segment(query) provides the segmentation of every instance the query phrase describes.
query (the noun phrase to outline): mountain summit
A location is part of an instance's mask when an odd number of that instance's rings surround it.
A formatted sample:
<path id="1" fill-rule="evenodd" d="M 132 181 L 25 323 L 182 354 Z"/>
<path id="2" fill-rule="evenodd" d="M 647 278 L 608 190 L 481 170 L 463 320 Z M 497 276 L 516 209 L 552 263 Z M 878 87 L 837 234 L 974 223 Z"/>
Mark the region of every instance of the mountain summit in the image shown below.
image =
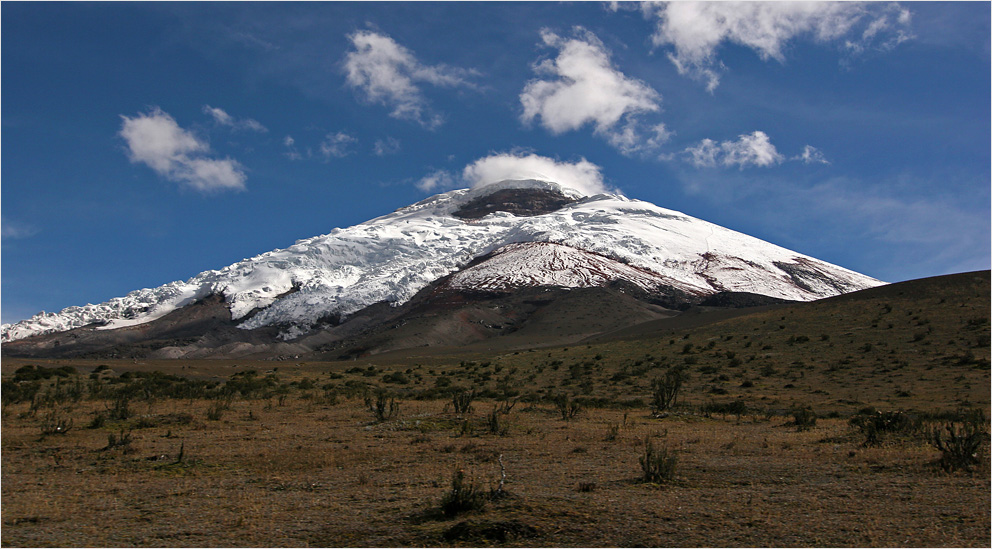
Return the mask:
<path id="1" fill-rule="evenodd" d="M 100 304 L 71 307 L 57 313 L 43 313 L 0 329 L 5 351 L 12 351 L 17 340 L 67 332 L 88 340 L 103 334 L 145 326 L 210 303 L 211 316 L 239 329 L 225 331 L 227 343 L 240 338 L 241 347 L 258 345 L 263 333 L 284 342 L 296 342 L 319 331 L 343 325 L 361 311 L 387 304 L 396 310 L 427 290 L 435 296 L 445 293 L 499 294 L 526 288 L 567 289 L 626 286 L 669 308 L 726 292 L 741 292 L 786 300 L 812 300 L 880 285 L 878 280 L 680 213 L 609 192 L 590 196 L 558 183 L 533 179 L 507 181 L 440 194 L 370 221 L 300 241 L 293 245 L 156 288 L 138 290 Z"/>

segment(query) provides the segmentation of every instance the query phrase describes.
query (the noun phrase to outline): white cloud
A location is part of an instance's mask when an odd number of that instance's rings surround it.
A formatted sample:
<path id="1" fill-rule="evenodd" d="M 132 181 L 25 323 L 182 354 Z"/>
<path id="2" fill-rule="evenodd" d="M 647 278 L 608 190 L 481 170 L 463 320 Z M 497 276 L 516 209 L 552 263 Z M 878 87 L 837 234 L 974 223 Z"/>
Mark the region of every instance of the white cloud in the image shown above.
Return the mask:
<path id="1" fill-rule="evenodd" d="M 208 158 L 210 147 L 190 132 L 181 128 L 171 116 L 156 107 L 149 112 L 132 117 L 122 116 L 123 122 L 119 135 L 126 141 L 130 160 L 135 163 L 144 163 L 167 179 L 185 184 L 199 191 L 233 190 L 243 190 L 246 177 L 239 163 L 229 158 L 223 159 Z"/>
<path id="2" fill-rule="evenodd" d="M 819 149 L 809 145 L 805 145 L 803 152 L 795 159 L 803 161 L 806 164 L 819 163 L 826 164 L 830 164 L 830 163 Z"/>
<path id="3" fill-rule="evenodd" d="M 245 129 L 261 133 L 265 133 L 269 130 L 256 120 L 250 118 L 244 119 L 235 119 L 222 109 L 214 107 L 208 105 L 204 105 L 203 112 L 211 116 L 216 124 L 226 126 L 236 130 Z"/>
<path id="4" fill-rule="evenodd" d="M 534 179 L 553 182 L 576 190 L 586 195 L 600 194 L 607 191 L 599 166 L 587 161 L 583 158 L 574 163 L 564 162 L 530 153 L 511 152 L 513 153 L 496 153 L 474 161 L 464 168 L 461 175 L 457 176 L 446 170 L 437 170 L 419 180 L 415 185 L 418 189 L 427 192 L 452 189 L 461 186 L 466 186 L 475 188 L 507 180 L 519 180 Z"/>
<path id="5" fill-rule="evenodd" d="M 295 140 L 292 136 L 288 135 L 283 139 L 283 145 L 288 149 L 284 154 L 286 157 L 293 161 L 302 159 L 302 155 L 300 154 L 295 146 Z"/>
<path id="6" fill-rule="evenodd" d="M 689 156 L 689 161 L 697 167 L 736 166 L 743 168 L 747 166 L 756 166 L 765 167 L 780 163 L 785 159 L 771 143 L 768 135 L 761 131 L 755 131 L 750 134 L 740 135 L 737 141 L 725 141 L 718 143 L 710 139 L 704 139 L 696 146 L 686 148 L 684 152 Z"/>
<path id="7" fill-rule="evenodd" d="M 613 130 L 606 135 L 608 142 L 622 153 L 628 155 L 657 150 L 665 143 L 667 143 L 675 132 L 668 130 L 664 123 L 659 123 L 649 128 L 646 135 L 636 121 L 632 120 L 621 128 Z"/>
<path id="8" fill-rule="evenodd" d="M 439 190 L 445 190 L 454 188 L 456 184 L 455 179 L 449 172 L 442 170 L 437 170 L 421 179 L 414 185 L 419 189 L 425 192 L 431 192 Z"/>
<path id="9" fill-rule="evenodd" d="M 232 126 L 234 125 L 234 121 L 232 117 L 222 109 L 211 107 L 208 105 L 204 105 L 203 110 L 204 113 L 209 115 L 213 118 L 215 122 L 221 125 Z"/>
<path id="10" fill-rule="evenodd" d="M 474 72 L 442 65 L 425 65 L 418 61 L 411 51 L 396 42 L 389 36 L 370 31 L 359 31 L 348 36 L 356 50 L 347 53 L 344 64 L 347 84 L 362 91 L 366 100 L 392 108 L 390 115 L 395 118 L 414 121 L 428 128 L 434 128 L 443 123 L 443 118 L 438 114 L 432 112 L 417 82 L 421 82 L 437 86 L 474 86 L 467 80 Z"/>
<path id="11" fill-rule="evenodd" d="M 5 217 L 0 220 L 0 237 L 5 240 L 10 239 L 17 239 L 28 238 L 38 233 L 38 229 L 33 226 L 10 220 Z"/>
<path id="12" fill-rule="evenodd" d="M 704 81 L 711 92 L 719 85 L 720 74 L 725 67 L 717 58 L 716 52 L 721 44 L 728 42 L 751 48 L 764 60 L 773 59 L 784 63 L 786 46 L 792 40 L 806 36 L 817 42 L 829 42 L 850 35 L 859 24 L 865 26 L 859 37 L 845 40 L 844 47 L 853 53 L 859 53 L 868 48 L 889 49 L 910 38 L 910 13 L 896 4 L 849 2 L 664 2 L 642 4 L 642 10 L 646 18 L 656 19 L 656 28 L 651 40 L 657 46 L 672 45 L 675 51 L 667 55 L 679 72 Z"/>
<path id="13" fill-rule="evenodd" d="M 613 66 L 608 50 L 595 35 L 581 28 L 576 28 L 572 38 L 564 38 L 546 29 L 540 32 L 545 45 L 559 50 L 558 57 L 535 64 L 533 70 L 542 77 L 528 82 L 520 95 L 523 112 L 520 119 L 527 125 L 539 117 L 541 125 L 555 135 L 591 124 L 595 133 L 601 136 L 626 155 L 653 149 L 669 135 L 662 126 L 653 126 L 651 138 L 642 135 L 638 119 L 640 115 L 660 111 L 661 95 L 644 82 L 628 77 Z"/>
<path id="14" fill-rule="evenodd" d="M 388 136 L 385 140 L 381 139 L 376 140 L 374 147 L 374 154 L 381 157 L 384 156 L 398 153 L 400 150 L 400 142 L 396 139 Z"/>
<path id="15" fill-rule="evenodd" d="M 598 194 L 606 191 L 600 167 L 583 159 L 573 163 L 557 161 L 551 158 L 531 154 L 497 153 L 475 161 L 465 167 L 462 174 L 462 180 L 473 187 L 477 187 L 506 180 L 519 179 L 537 179 L 555 182 L 588 195 Z"/>
<path id="16" fill-rule="evenodd" d="M 204 192 L 227 189 L 243 189 L 245 176 L 237 162 L 231 159 L 216 159 L 192 158 L 181 169 L 180 176 L 187 184 L 200 191 Z"/>
<path id="17" fill-rule="evenodd" d="M 326 159 L 333 157 L 342 158 L 354 152 L 349 146 L 359 141 L 355 138 L 342 132 L 328 134 L 319 146 L 320 153 Z"/>

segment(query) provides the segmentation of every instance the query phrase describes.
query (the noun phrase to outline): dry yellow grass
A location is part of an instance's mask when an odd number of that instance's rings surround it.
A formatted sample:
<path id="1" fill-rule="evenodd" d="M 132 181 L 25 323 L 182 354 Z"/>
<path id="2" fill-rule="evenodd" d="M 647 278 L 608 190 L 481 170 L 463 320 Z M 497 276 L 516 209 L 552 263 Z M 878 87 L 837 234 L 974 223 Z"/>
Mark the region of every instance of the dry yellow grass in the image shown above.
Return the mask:
<path id="1" fill-rule="evenodd" d="M 23 417 L 28 404 L 8 405 L 3 412 L 3 546 L 404 546 L 427 545 L 595 546 L 987 546 L 989 542 L 989 471 L 949 475 L 929 465 L 938 453 L 924 443 L 906 439 L 866 450 L 843 419 L 819 420 L 814 429 L 800 433 L 782 417 L 704 418 L 697 416 L 654 418 L 645 410 L 585 410 L 571 421 L 563 421 L 551 406 L 518 404 L 505 419 L 511 424 L 507 436 L 488 435 L 482 425 L 491 403 L 476 402 L 472 413 L 459 417 L 445 410 L 447 401 L 402 401 L 398 418 L 376 424 L 361 400 L 341 398 L 334 406 L 293 395 L 283 403 L 236 399 L 216 422 L 205 418 L 212 401 L 161 401 L 135 404 L 135 420 L 158 425 L 131 431 L 133 452 L 105 448 L 115 425 L 90 430 L 84 425 L 105 403 L 85 401 L 73 407 L 74 427 L 65 435 L 40 436 L 40 416 Z M 455 470 L 463 470 L 482 487 L 494 487 L 500 478 L 499 455 L 503 455 L 508 496 L 481 509 L 448 519 L 437 511 Z M 678 451 L 679 463 L 674 481 L 661 485 L 642 483 L 639 462 L 645 436 Z M 181 413 L 193 416 L 187 424 L 165 422 Z M 615 440 L 607 440 L 611 425 L 619 425 Z M 471 435 L 462 433 L 465 420 L 475 427 Z M 465 520 L 469 526 L 451 530 Z"/>
<path id="2" fill-rule="evenodd" d="M 702 327 L 562 348 L 461 352 L 428 349 L 345 362 L 25 360 L 4 358 L 2 431 L 2 546 L 990 546 L 990 477 L 987 434 L 978 470 L 949 474 L 932 464 L 940 456 L 919 430 L 885 435 L 881 447 L 867 447 L 847 419 L 866 407 L 907 411 L 935 426 L 962 407 L 980 409 L 988 432 L 990 369 L 989 277 L 987 272 L 887 287 L 852 296 L 761 312 Z M 17 371 L 27 364 L 75 368 L 85 389 L 80 399 L 40 399 L 54 381 L 44 381 L 34 401 L 13 398 L 33 381 L 17 381 Z M 481 509 L 446 518 L 439 509 L 457 470 L 487 491 L 500 480 L 499 455 L 506 470 L 505 496 Z M 156 396 L 151 380 L 182 387 L 238 381 L 246 370 L 256 370 L 261 389 L 226 402 L 201 387 L 189 398 Z M 673 366 L 688 372 L 677 414 L 655 419 L 649 409 L 651 382 Z M 649 436 L 656 447 L 678 452 L 674 479 L 661 484 L 642 483 L 639 459 Z M 359 394 L 364 386 L 389 388 L 401 404 L 398 416 L 376 423 Z M 111 391 L 131 385 L 149 389 L 131 396 L 132 418 L 87 428 L 93 417 L 111 407 Z M 506 436 L 490 435 L 485 424 L 498 396 L 510 393 L 522 398 L 502 420 L 510 425 Z M 486 391 L 469 414 L 454 415 L 448 391 L 458 388 Z M 569 422 L 561 419 L 549 396 L 564 393 L 587 400 L 585 409 Z M 809 405 L 821 416 L 813 429 L 800 432 L 790 423 L 789 409 Z M 746 404 L 748 414 L 706 417 L 704 405 Z M 73 419 L 68 433 L 42 436 L 45 419 Z M 108 447 L 108 439 L 130 434 L 132 451 Z M 184 379 L 142 378 L 158 370 Z M 90 391 L 87 376 L 108 365 Z"/>

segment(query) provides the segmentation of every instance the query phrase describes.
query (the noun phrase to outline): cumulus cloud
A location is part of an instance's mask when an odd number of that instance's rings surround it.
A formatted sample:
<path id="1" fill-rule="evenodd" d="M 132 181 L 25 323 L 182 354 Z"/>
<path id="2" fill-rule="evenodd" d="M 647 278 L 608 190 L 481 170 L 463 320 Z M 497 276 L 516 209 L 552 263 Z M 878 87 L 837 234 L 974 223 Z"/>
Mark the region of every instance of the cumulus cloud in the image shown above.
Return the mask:
<path id="1" fill-rule="evenodd" d="M 716 52 L 721 44 L 728 42 L 751 48 L 764 60 L 773 59 L 784 63 L 786 45 L 793 40 L 803 36 L 822 43 L 847 38 L 843 46 L 852 53 L 859 53 L 871 48 L 886 50 L 912 37 L 909 28 L 911 17 L 909 11 L 895 4 L 848 2 L 664 2 L 642 4 L 644 16 L 657 22 L 652 41 L 657 46 L 673 46 L 675 50 L 667 55 L 679 72 L 706 82 L 707 89 L 712 92 L 719 84 L 720 76 L 725 67 L 717 58 Z M 856 37 L 856 30 L 862 26 L 864 30 Z"/>
<path id="2" fill-rule="evenodd" d="M 357 143 L 357 139 L 343 132 L 328 133 L 318 147 L 322 156 L 326 159 L 330 159 L 331 157 L 342 158 L 354 152 L 350 147 L 352 144 Z"/>
<path id="3" fill-rule="evenodd" d="M 414 121 L 428 128 L 435 128 L 444 122 L 442 116 L 432 112 L 418 83 L 451 87 L 458 86 L 475 87 L 468 79 L 475 72 L 443 65 L 426 65 L 417 60 L 412 52 L 386 35 L 370 31 L 360 31 L 347 36 L 355 49 L 346 54 L 344 65 L 347 84 L 362 92 L 366 101 L 384 105 L 392 109 L 390 116 L 399 119 Z"/>
<path id="4" fill-rule="evenodd" d="M 820 163 L 823 164 L 830 164 L 830 163 L 819 149 L 809 145 L 805 145 L 803 152 L 795 159 L 800 160 L 806 164 Z"/>
<path id="5" fill-rule="evenodd" d="M 222 159 L 210 158 L 210 146 L 190 132 L 181 128 L 171 116 L 156 107 L 149 112 L 131 117 L 121 116 L 123 123 L 119 134 L 126 142 L 129 159 L 134 163 L 144 163 L 165 178 L 187 185 L 201 192 L 224 190 L 244 190 L 246 177 L 239 163 L 229 158 Z"/>
<path id="6" fill-rule="evenodd" d="M 211 116 L 216 124 L 229 127 L 236 130 L 244 129 L 261 133 L 265 133 L 269 130 L 256 120 L 250 118 L 242 119 L 236 119 L 222 109 L 208 105 L 204 105 L 203 112 Z"/>
<path id="7" fill-rule="evenodd" d="M 540 32 L 544 45 L 560 50 L 556 59 L 546 59 L 534 65 L 533 69 L 541 77 L 528 81 L 519 97 L 523 110 L 521 118 L 526 125 L 539 118 L 541 125 L 555 135 L 578 129 L 588 124 L 593 126 L 595 133 L 606 138 L 608 142 L 625 154 L 632 154 L 657 147 L 669 135 L 663 126 L 654 125 L 645 136 L 640 126 L 639 115 L 660 111 L 661 95 L 644 82 L 627 76 L 612 65 L 609 52 L 602 42 L 592 33 L 577 26 L 571 38 L 564 38 L 546 29 Z"/>
<path id="8" fill-rule="evenodd" d="M 398 153 L 400 150 L 400 142 L 396 139 L 388 136 L 385 140 L 381 139 L 376 140 L 373 151 L 376 156 L 384 156 Z"/>
<path id="9" fill-rule="evenodd" d="M 770 141 L 768 135 L 761 131 L 755 131 L 750 134 L 740 135 L 737 141 L 725 141 L 718 143 L 710 139 L 703 139 L 698 145 L 686 148 L 684 152 L 688 157 L 690 162 L 698 167 L 735 166 L 742 168 L 749 166 L 767 167 L 782 162 L 784 158 Z"/>

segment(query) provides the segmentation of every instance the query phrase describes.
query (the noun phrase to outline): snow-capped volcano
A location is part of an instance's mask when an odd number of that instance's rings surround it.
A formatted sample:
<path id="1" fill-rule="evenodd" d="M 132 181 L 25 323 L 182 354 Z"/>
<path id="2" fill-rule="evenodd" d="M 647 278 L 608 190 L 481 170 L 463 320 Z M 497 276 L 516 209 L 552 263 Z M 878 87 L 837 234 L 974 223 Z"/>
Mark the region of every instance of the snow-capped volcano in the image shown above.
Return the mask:
<path id="1" fill-rule="evenodd" d="M 557 183 L 535 180 L 510 180 L 484 186 L 440 194 L 370 221 L 300 241 L 287 248 L 268 252 L 217 270 L 205 271 L 187 280 L 136 291 L 100 304 L 71 307 L 57 313 L 41 313 L 19 323 L 3 325 L 0 339 L 4 342 L 91 325 L 106 330 L 145 324 L 207 296 L 222 296 L 233 320 L 244 330 L 276 325 L 288 341 L 312 330 L 323 318 L 344 318 L 375 303 L 403 304 L 432 283 L 450 274 L 449 287 L 493 291 L 521 285 L 572 287 L 604 285 L 620 279 L 654 292 L 675 291 L 698 297 L 724 291 L 755 293 L 790 300 L 811 300 L 880 285 L 880 281 L 719 226 L 642 201 L 608 193 L 589 196 Z"/>

